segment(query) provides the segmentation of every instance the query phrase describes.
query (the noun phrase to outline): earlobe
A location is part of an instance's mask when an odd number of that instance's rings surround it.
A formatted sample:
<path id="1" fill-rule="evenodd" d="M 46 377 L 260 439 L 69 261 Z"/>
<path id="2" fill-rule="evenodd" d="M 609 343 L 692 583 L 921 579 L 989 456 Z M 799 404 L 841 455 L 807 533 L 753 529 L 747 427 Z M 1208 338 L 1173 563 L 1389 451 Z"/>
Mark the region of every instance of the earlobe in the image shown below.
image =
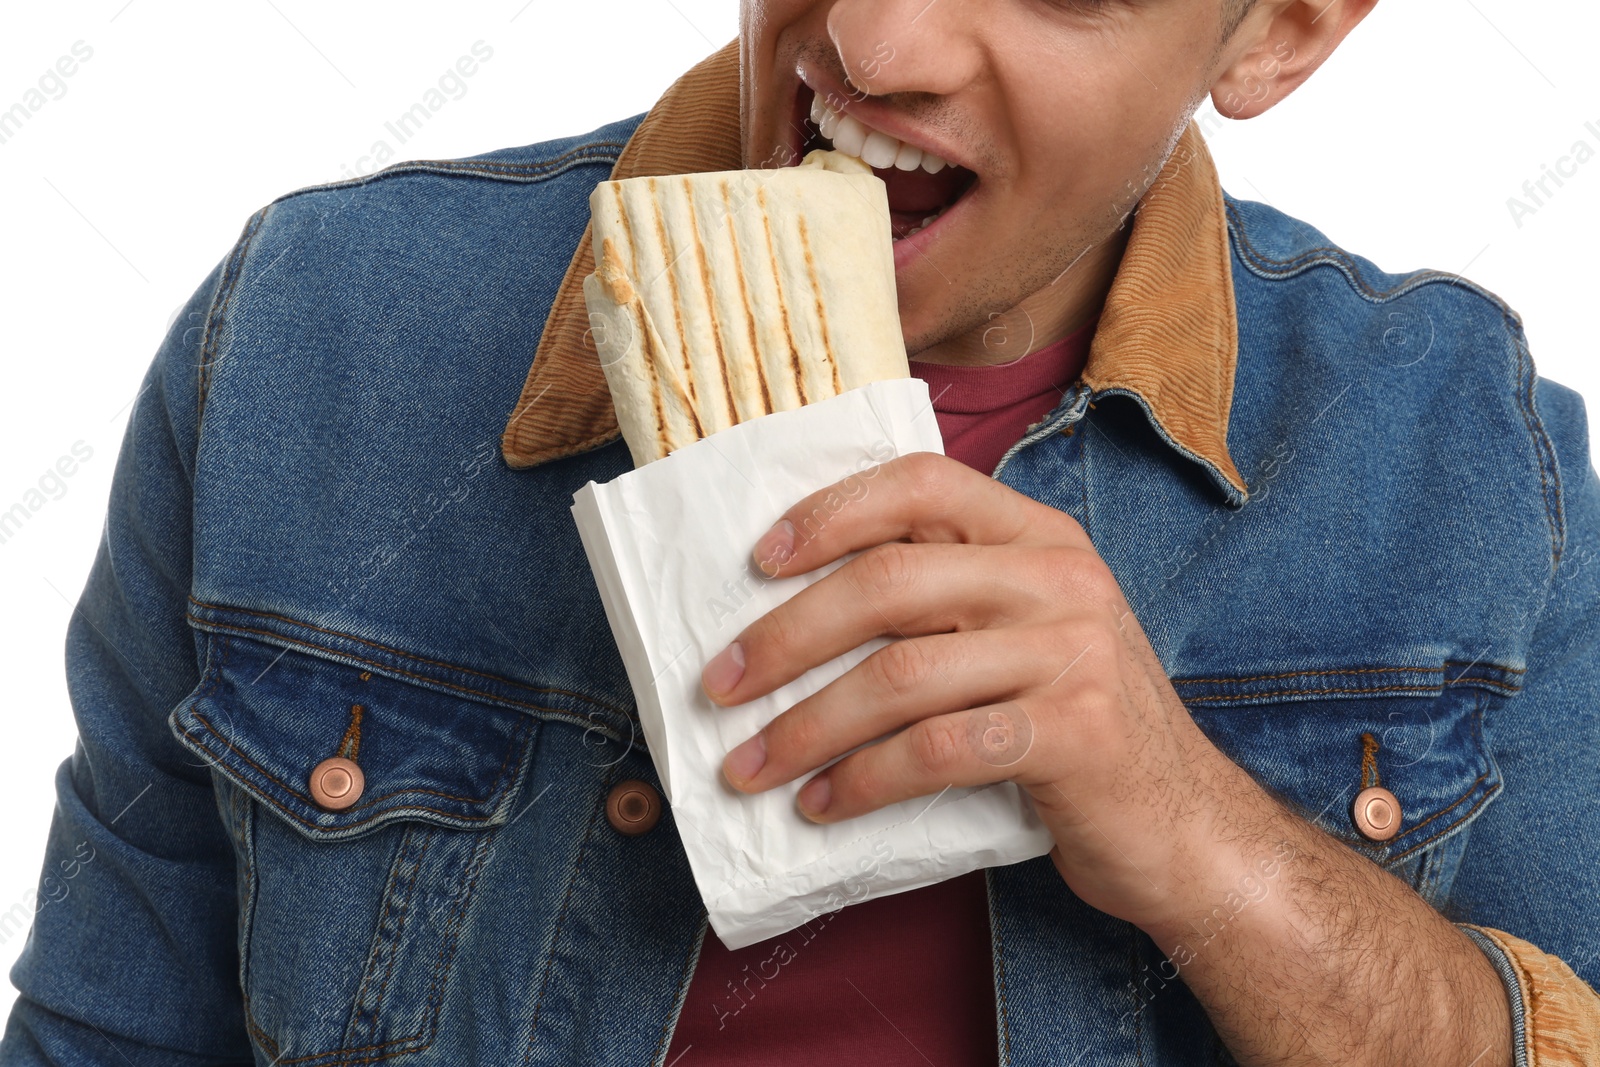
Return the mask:
<path id="1" fill-rule="evenodd" d="M 1262 5 L 1271 16 L 1253 28 L 1248 20 L 1239 34 L 1250 42 L 1219 75 L 1210 93 L 1217 111 L 1228 118 L 1247 119 L 1264 113 L 1299 87 L 1322 65 L 1355 26 L 1372 10 L 1378 0 L 1293 0 L 1273 5 L 1269 0 Z"/>

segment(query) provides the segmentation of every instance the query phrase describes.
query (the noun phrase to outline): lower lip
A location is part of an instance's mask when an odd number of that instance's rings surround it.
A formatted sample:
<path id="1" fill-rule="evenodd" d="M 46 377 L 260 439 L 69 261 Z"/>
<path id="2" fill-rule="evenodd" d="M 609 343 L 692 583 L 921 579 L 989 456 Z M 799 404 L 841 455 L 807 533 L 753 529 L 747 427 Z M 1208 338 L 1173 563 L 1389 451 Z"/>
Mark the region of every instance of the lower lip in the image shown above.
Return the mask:
<path id="1" fill-rule="evenodd" d="M 953 219 L 964 215 L 970 202 L 980 193 L 976 183 L 971 186 L 930 225 L 916 233 L 893 242 L 894 263 L 897 273 L 907 269 L 912 263 L 927 256 L 933 244 L 941 239 Z"/>

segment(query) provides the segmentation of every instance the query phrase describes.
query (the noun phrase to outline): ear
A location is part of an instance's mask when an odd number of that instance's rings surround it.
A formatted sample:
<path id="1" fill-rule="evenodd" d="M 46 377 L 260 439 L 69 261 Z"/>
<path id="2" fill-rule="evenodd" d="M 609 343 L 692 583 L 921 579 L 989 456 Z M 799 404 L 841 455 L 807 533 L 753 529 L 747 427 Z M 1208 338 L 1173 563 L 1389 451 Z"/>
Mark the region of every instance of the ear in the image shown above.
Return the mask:
<path id="1" fill-rule="evenodd" d="M 1211 96 L 1218 113 L 1231 118 L 1248 119 L 1267 111 L 1305 82 L 1376 5 L 1377 0 L 1262 0 L 1235 32 L 1235 40 L 1224 48 L 1224 65 L 1212 87 Z"/>

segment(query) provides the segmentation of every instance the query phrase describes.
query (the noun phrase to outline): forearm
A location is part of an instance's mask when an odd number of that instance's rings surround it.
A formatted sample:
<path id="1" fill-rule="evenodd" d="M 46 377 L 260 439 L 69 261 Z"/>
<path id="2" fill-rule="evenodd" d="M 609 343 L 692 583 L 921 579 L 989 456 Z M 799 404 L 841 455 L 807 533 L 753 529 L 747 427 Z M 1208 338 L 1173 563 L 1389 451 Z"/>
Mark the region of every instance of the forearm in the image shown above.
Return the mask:
<path id="1" fill-rule="evenodd" d="M 1407 1067 L 1501 1067 L 1512 1062 L 1512 1022 L 1505 987 L 1486 955 L 1463 932 L 1432 909 L 1410 887 L 1282 807 L 1239 772 L 1237 786 L 1249 800 L 1235 803 L 1207 828 L 1213 847 L 1200 849 L 1179 893 L 1188 904 L 1167 920 L 1145 927 L 1177 972 L 1203 1004 L 1229 1050 L 1243 1065 L 1354 1064 L 1403 1064 Z"/>

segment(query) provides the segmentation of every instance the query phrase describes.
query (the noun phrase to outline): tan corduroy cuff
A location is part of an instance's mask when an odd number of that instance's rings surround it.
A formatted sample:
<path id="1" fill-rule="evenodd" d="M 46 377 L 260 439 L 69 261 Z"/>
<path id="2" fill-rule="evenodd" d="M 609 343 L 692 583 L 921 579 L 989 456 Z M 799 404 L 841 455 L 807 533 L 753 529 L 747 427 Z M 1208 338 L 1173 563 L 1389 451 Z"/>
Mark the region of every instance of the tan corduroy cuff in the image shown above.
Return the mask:
<path id="1" fill-rule="evenodd" d="M 1498 949 L 1504 960 L 1495 960 L 1509 991 L 1522 1045 L 1517 1051 L 1517 1064 L 1529 1067 L 1590 1067 L 1600 1063 L 1600 996 L 1561 959 L 1542 951 L 1535 946 L 1500 930 L 1463 923 L 1461 927 L 1480 936 L 1473 939 Z"/>

